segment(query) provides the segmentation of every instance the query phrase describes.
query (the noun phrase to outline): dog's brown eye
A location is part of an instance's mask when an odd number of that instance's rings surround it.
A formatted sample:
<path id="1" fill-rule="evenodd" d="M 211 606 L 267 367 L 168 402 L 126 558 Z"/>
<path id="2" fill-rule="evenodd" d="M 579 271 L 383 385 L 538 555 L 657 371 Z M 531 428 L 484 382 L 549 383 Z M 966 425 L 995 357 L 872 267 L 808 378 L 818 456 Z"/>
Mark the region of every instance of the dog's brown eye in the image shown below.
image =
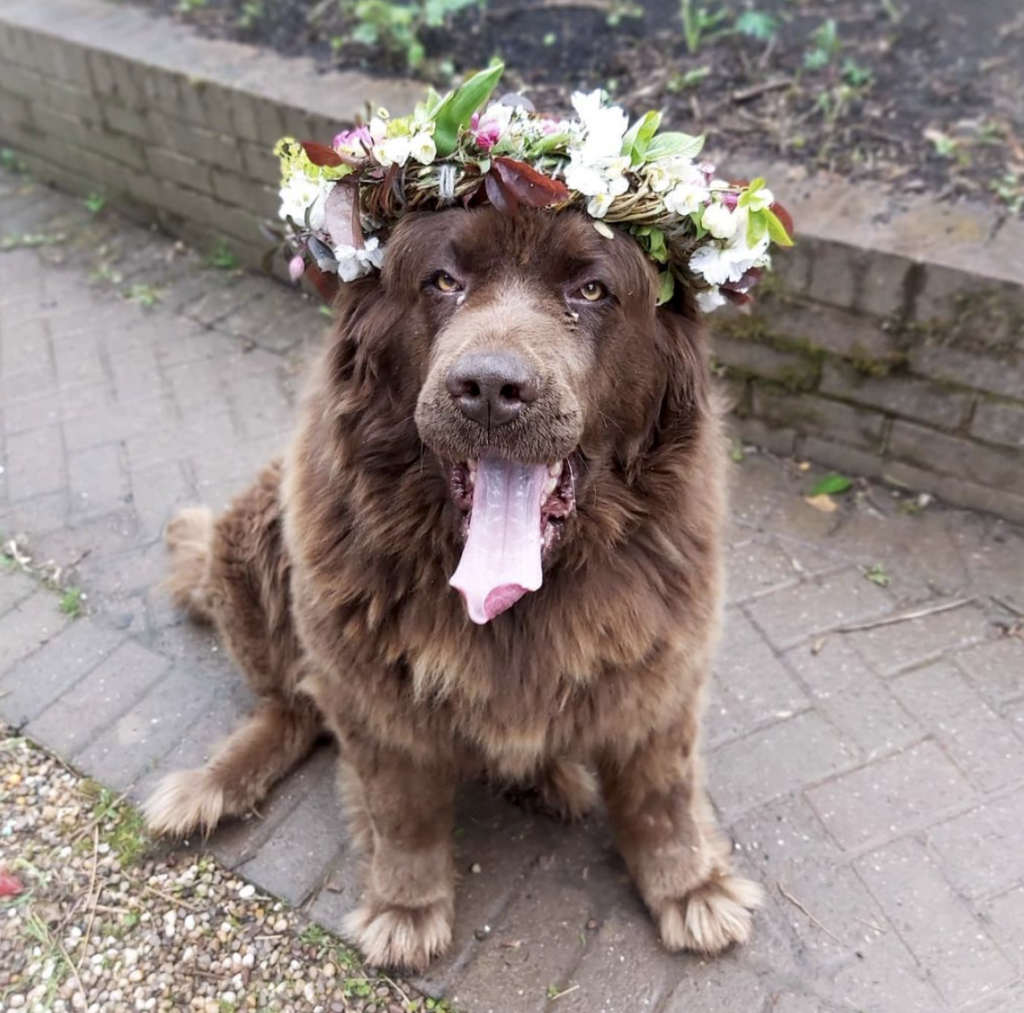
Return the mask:
<path id="1" fill-rule="evenodd" d="M 436 274 L 434 278 L 434 284 L 437 289 L 445 293 L 450 293 L 459 291 L 462 287 L 458 281 L 452 276 L 446 272 L 442 271 Z"/>
<path id="2" fill-rule="evenodd" d="M 583 285 L 579 291 L 579 294 L 585 301 L 596 302 L 606 297 L 608 293 L 607 289 L 602 283 L 595 281 L 590 281 Z"/>

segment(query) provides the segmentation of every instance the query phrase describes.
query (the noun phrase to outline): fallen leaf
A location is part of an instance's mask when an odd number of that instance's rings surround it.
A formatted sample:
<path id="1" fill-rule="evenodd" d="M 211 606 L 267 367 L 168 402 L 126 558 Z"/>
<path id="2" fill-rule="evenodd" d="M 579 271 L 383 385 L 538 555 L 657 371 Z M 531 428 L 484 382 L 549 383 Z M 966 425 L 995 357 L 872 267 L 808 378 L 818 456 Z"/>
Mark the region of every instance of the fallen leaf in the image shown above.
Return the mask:
<path id="1" fill-rule="evenodd" d="M 823 636 L 816 639 L 811 646 L 811 653 L 816 656 L 821 652 L 828 638 Z"/>
<path id="2" fill-rule="evenodd" d="M 0 897 L 13 897 L 18 896 L 23 893 L 25 888 L 19 879 L 11 873 L 4 872 L 0 872 Z"/>
<path id="3" fill-rule="evenodd" d="M 805 472 L 810 470 L 812 466 L 810 462 L 806 461 L 798 462 L 798 468 L 801 472 Z"/>
<path id="4" fill-rule="evenodd" d="M 805 496 L 804 501 L 815 509 L 825 513 L 834 513 L 839 507 L 828 493 L 824 493 L 812 496 Z"/>

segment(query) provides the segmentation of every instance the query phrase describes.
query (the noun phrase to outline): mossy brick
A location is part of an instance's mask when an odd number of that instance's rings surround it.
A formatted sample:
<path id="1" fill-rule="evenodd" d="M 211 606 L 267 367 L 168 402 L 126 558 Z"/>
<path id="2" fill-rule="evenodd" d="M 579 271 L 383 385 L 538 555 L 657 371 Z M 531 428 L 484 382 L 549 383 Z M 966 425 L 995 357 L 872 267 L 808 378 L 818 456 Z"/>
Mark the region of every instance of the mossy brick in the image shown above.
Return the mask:
<path id="1" fill-rule="evenodd" d="M 816 303 L 794 301 L 773 306 L 765 322 L 780 342 L 802 345 L 812 351 L 825 352 L 862 364 L 864 368 L 886 371 L 901 357 L 894 335 L 883 328 L 878 320 L 852 312 Z"/>
<path id="2" fill-rule="evenodd" d="M 28 122 L 30 116 L 28 103 L 25 99 L 12 93 L 7 93 L 2 90 L 3 84 L 0 80 L 0 138 L 4 135 L 5 128 L 9 124 L 24 124 Z"/>
<path id="3" fill-rule="evenodd" d="M 202 227 L 214 233 L 221 233 L 252 243 L 260 240 L 259 222 L 250 212 L 233 205 L 229 205 L 197 191 L 186 189 L 168 181 L 159 181 L 159 199 L 156 203 L 158 220 L 169 223 L 171 227 L 182 224 L 174 218 L 201 223 Z"/>
<path id="4" fill-rule="evenodd" d="M 279 160 L 273 153 L 271 144 L 260 144 L 241 141 L 238 146 L 243 159 L 245 174 L 251 178 L 268 185 L 278 185 L 280 175 Z"/>
<path id="5" fill-rule="evenodd" d="M 716 332 L 712 342 L 712 353 L 715 361 L 742 374 L 765 377 L 792 389 L 809 389 L 816 386 L 818 378 L 818 364 L 812 357 L 778 349 L 754 339 L 747 340 Z"/>
<path id="6" fill-rule="evenodd" d="M 114 63 L 118 58 L 106 52 L 94 49 L 90 49 L 85 52 L 95 95 L 107 98 L 112 97 L 117 92 L 117 77 L 114 70 Z"/>
<path id="7" fill-rule="evenodd" d="M 124 107 L 112 101 L 108 101 L 101 104 L 103 119 L 107 128 L 117 134 L 126 134 L 144 141 L 148 141 L 152 133 L 152 125 L 144 113 L 136 110 Z"/>
<path id="8" fill-rule="evenodd" d="M 59 138 L 77 150 L 92 151 L 139 171 L 145 170 L 146 165 L 141 145 L 133 138 L 116 136 L 103 131 L 97 119 L 89 120 L 65 115 L 33 102 L 31 106 L 33 122 L 45 133 Z"/>
<path id="9" fill-rule="evenodd" d="M 768 450 L 781 456 L 790 456 L 794 453 L 797 435 L 794 430 L 775 426 L 753 417 L 733 417 L 730 426 L 743 441 Z"/>
<path id="10" fill-rule="evenodd" d="M 866 256 L 855 308 L 866 315 L 882 319 L 901 315 L 907 308 L 907 302 L 914 297 L 912 279 L 908 276 L 914 263 L 905 257 L 871 250 Z"/>
<path id="11" fill-rule="evenodd" d="M 795 394 L 754 384 L 751 414 L 775 425 L 792 428 L 805 435 L 826 433 L 854 446 L 871 449 L 881 449 L 885 419 L 881 413 L 857 408 L 842 402 L 809 394 Z"/>
<path id="12" fill-rule="evenodd" d="M 187 124 L 155 111 L 150 111 L 148 115 L 153 129 L 151 135 L 154 141 L 203 163 L 237 171 L 242 169 L 242 159 L 235 140 L 198 126 Z"/>
<path id="13" fill-rule="evenodd" d="M 148 146 L 145 153 L 151 173 L 158 178 L 168 180 L 189 189 L 196 190 L 209 194 L 213 192 L 210 167 L 204 164 L 177 152 L 162 147 Z"/>
<path id="14" fill-rule="evenodd" d="M 277 188 L 268 187 L 236 173 L 213 169 L 211 173 L 212 181 L 212 191 L 215 197 L 224 202 L 245 209 L 256 219 L 276 217 L 280 203 L 280 198 Z"/>
<path id="15" fill-rule="evenodd" d="M 814 258 L 813 244 L 804 242 L 798 238 L 796 244 L 791 248 L 783 250 L 773 251 L 771 279 L 770 285 L 781 289 L 784 294 L 807 297 Z"/>
<path id="16" fill-rule="evenodd" d="M 230 90 L 224 89 L 225 100 L 228 105 L 233 134 L 240 138 L 255 142 L 261 146 L 268 148 L 274 145 L 279 138 L 285 134 L 285 124 L 279 105 L 268 100 L 265 96 L 257 95 L 250 91 L 241 88 Z"/>
<path id="17" fill-rule="evenodd" d="M 951 391 L 936 384 L 898 374 L 887 376 L 871 376 L 837 362 L 825 362 L 820 388 L 823 393 L 852 402 L 873 407 L 894 415 L 928 423 L 942 429 L 957 430 L 967 418 L 974 400 L 973 395 L 965 392 Z"/>
<path id="18" fill-rule="evenodd" d="M 981 344 L 1020 344 L 1024 322 L 1024 282 L 1006 283 L 939 265 L 928 265 L 916 302 L 914 320 L 931 329 L 945 325 L 959 343 L 972 341 Z"/>
<path id="19" fill-rule="evenodd" d="M 46 80 L 43 76 L 32 69 L 14 64 L 6 64 L 0 76 L 0 90 L 27 100 L 38 97 L 45 89 Z"/>
<path id="20" fill-rule="evenodd" d="M 883 458 L 880 452 L 855 446 L 837 439 L 833 439 L 829 433 L 824 432 L 819 435 L 800 435 L 797 440 L 795 451 L 799 457 L 827 467 L 857 475 L 869 477 L 876 477 L 882 474 L 884 466 Z"/>
<path id="21" fill-rule="evenodd" d="M 971 424 L 971 434 L 982 440 L 1024 450 L 1024 404 L 1014 404 L 983 401 L 977 405 Z"/>
<path id="22" fill-rule="evenodd" d="M 1024 355 L 1008 352 L 998 356 L 961 348 L 940 345 L 923 339 L 909 351 L 909 365 L 912 372 L 925 377 L 1010 398 L 1019 398 L 1024 390 Z"/>
<path id="23" fill-rule="evenodd" d="M 892 458 L 941 475 L 1011 493 L 1018 496 L 1024 496 L 1024 470 L 1019 453 L 987 446 L 976 441 L 943 433 L 913 423 L 897 420 L 893 425 L 887 452 Z"/>
<path id="24" fill-rule="evenodd" d="M 92 83 L 85 49 L 60 37 L 36 32 L 29 34 L 28 43 L 31 62 L 46 78 L 54 78 L 83 90 L 92 91 Z"/>
<path id="25" fill-rule="evenodd" d="M 1024 495 L 967 481 L 954 476 L 940 476 L 932 490 L 944 501 L 967 509 L 992 513 L 1024 526 Z"/>
<path id="26" fill-rule="evenodd" d="M 804 237 L 801 244 L 807 249 L 811 263 L 810 279 L 807 288 L 807 297 L 830 306 L 851 309 L 856 305 L 860 275 L 863 269 L 863 252 L 854 247 L 816 237 Z"/>

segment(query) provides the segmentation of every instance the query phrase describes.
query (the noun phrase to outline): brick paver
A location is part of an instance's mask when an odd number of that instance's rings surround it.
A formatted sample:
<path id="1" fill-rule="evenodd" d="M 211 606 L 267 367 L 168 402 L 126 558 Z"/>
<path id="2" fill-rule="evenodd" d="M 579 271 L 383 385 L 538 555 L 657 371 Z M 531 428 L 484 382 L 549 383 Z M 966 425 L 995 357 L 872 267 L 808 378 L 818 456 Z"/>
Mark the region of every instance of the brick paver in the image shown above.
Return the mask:
<path id="1" fill-rule="evenodd" d="M 569 829 L 474 786 L 461 798 L 458 818 L 459 912 L 454 949 L 421 980 L 471 1013 L 544 1010 L 757 1013 L 1019 1011 L 1024 1000 L 1024 533 L 999 519 L 932 506 L 911 517 L 879 486 L 848 495 L 837 514 L 819 513 L 802 500 L 813 479 L 790 462 L 753 452 L 734 468 L 734 514 L 729 536 L 730 608 L 709 702 L 706 742 L 713 799 L 736 844 L 737 863 L 766 886 L 768 899 L 751 944 L 716 961 L 663 953 L 598 814 Z M 212 271 L 159 236 L 89 212 L 75 202 L 0 172 L 1 233 L 65 234 L 77 241 L 0 251 L 0 532 L 21 537 L 37 563 L 52 562 L 87 593 L 87 616 L 63 616 L 55 593 L 24 572 L 0 573 L 0 715 L 112 787 L 143 798 L 164 771 L 197 764 L 252 702 L 211 633 L 185 624 L 157 589 L 166 568 L 161 531 L 177 505 L 201 500 L 220 507 L 287 438 L 293 419 L 297 369 L 317 344 L 324 322 L 315 305 L 267 281 Z M 334 930 L 355 901 L 358 877 L 333 792 L 333 750 L 328 746 L 272 793 L 258 818 L 226 825 L 210 843 L 222 859 Z M 970 601 L 954 611 L 864 630 L 842 630 L 960 598 Z M 130 283 L 161 295 L 149 309 L 122 296 Z M 868 580 L 864 570 L 881 562 L 891 582 L 884 588 Z"/>

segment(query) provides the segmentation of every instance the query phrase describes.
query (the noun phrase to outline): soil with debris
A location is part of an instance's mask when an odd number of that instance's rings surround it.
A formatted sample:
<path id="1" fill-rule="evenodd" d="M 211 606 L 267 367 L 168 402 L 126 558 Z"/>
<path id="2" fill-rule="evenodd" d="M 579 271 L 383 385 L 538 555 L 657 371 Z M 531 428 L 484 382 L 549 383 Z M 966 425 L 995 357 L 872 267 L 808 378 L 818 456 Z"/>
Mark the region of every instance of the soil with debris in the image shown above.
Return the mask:
<path id="1" fill-rule="evenodd" d="M 672 127 L 710 134 L 712 152 L 784 156 L 803 165 L 881 181 L 902 192 L 931 191 L 944 198 L 971 196 L 991 201 L 1011 214 L 1024 211 L 1024 13 L 1019 0 L 699 0 L 411 0 L 136 0 L 209 33 L 269 46 L 287 54 L 313 56 L 322 67 L 361 67 L 375 73 L 415 74 L 443 89 L 457 75 L 500 56 L 508 66 L 506 83 L 530 95 L 539 107 L 561 109 L 573 87 L 605 87 L 634 113 L 662 107 Z"/>
<path id="2" fill-rule="evenodd" d="M 53 1013 L 83 1009 L 95 1013 L 123 1013 L 127 1010 L 203 1013 L 234 1013 L 245 1010 L 315 1013 L 354 1011 L 398 1013 L 448 1008 L 420 996 L 408 985 L 367 972 L 354 952 L 301 916 L 196 852 L 155 850 L 145 836 L 140 815 L 118 798 L 0 725 L 0 1009 Z"/>

